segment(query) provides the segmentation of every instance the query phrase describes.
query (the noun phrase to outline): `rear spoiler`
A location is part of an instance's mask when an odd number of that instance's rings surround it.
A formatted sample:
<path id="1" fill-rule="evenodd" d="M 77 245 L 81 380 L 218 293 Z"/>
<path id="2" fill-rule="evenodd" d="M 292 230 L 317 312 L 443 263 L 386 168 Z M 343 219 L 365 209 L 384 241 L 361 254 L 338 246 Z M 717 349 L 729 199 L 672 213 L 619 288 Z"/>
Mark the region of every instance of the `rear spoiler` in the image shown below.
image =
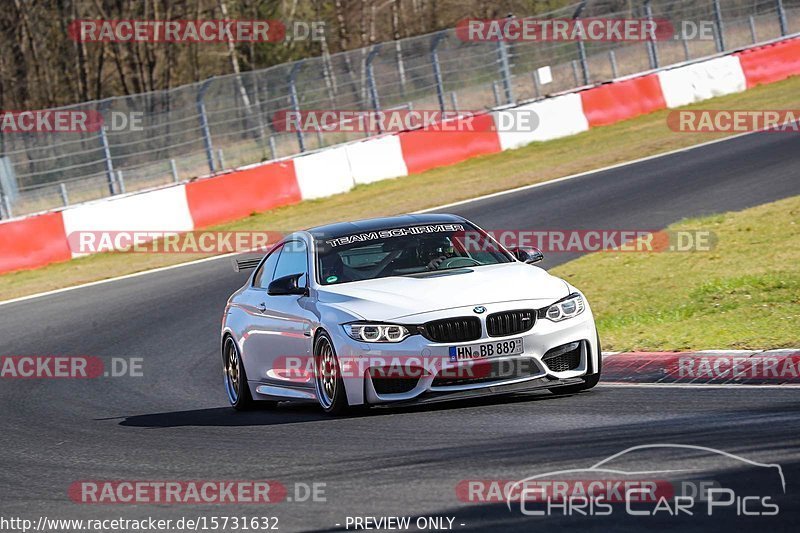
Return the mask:
<path id="1" fill-rule="evenodd" d="M 263 257 L 257 257 L 255 258 L 249 258 L 237 259 L 235 258 L 232 260 L 234 271 L 239 272 L 244 270 L 255 269 L 260 263 Z"/>

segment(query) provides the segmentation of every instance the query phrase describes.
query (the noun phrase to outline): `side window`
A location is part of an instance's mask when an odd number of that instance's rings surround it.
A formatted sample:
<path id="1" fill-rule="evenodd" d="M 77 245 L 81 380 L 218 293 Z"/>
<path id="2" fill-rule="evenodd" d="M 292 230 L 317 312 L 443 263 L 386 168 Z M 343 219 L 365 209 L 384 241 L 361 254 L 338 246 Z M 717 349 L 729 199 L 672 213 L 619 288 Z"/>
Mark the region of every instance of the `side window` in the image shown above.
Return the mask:
<path id="1" fill-rule="evenodd" d="M 266 289 L 270 282 L 272 281 L 278 259 L 281 252 L 281 248 L 275 248 L 262 264 L 259 270 L 255 275 L 253 285 L 254 287 Z"/>
<path id="2" fill-rule="evenodd" d="M 307 248 L 304 242 L 300 241 L 290 241 L 284 245 L 279 258 L 273 280 L 284 276 L 301 273 L 304 275 L 298 281 L 298 285 L 302 287 L 307 284 L 308 265 Z"/>

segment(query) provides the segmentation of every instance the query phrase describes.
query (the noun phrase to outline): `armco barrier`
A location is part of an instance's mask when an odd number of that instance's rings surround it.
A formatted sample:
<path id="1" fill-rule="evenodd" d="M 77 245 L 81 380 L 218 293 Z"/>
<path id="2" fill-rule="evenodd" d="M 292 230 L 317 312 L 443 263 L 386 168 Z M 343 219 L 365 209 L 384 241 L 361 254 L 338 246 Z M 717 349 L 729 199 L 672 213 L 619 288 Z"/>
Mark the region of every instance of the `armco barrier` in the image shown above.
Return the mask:
<path id="1" fill-rule="evenodd" d="M 469 117 L 473 131 L 434 131 L 426 129 L 404 132 L 399 134 L 403 155 L 409 174 L 418 173 L 438 167 L 454 164 L 476 156 L 497 153 L 502 151 L 491 113 Z"/>
<path id="2" fill-rule="evenodd" d="M 539 119 L 538 127 L 528 131 L 497 131 L 495 124 L 499 111 L 470 118 L 474 131 L 412 131 L 377 137 L 296 157 L 290 160 L 272 162 L 153 191 L 102 200 L 69 208 L 60 213 L 37 215 L 0 223 L 0 273 L 33 268 L 71 258 L 66 236 L 73 231 L 187 231 L 241 218 L 250 214 L 297 202 L 344 192 L 361 183 L 369 183 L 452 164 L 477 156 L 520 147 L 535 141 L 545 141 L 580 133 L 594 126 L 605 125 L 667 107 L 676 107 L 709 98 L 741 91 L 759 84 L 779 81 L 800 72 L 800 37 L 729 55 L 526 104 L 515 109 L 535 111 Z"/>
<path id="3" fill-rule="evenodd" d="M 584 113 L 590 127 L 607 125 L 666 108 L 665 102 L 658 76 L 652 74 L 645 76 L 607 84 L 580 92 Z"/>
<path id="4" fill-rule="evenodd" d="M 37 268 L 55 262 L 64 261 L 70 259 L 71 255 L 65 235 L 64 223 L 61 212 L 53 212 L 0 223 L 0 272 Z"/>
<path id="5" fill-rule="evenodd" d="M 713 59 L 698 63 L 659 72 L 658 75 L 667 107 L 672 108 L 679 107 L 711 98 L 744 91 L 746 87 L 745 77 L 737 56 L 733 55 Z"/>
<path id="6" fill-rule="evenodd" d="M 498 137 L 503 150 L 518 148 L 537 141 L 546 141 L 576 134 L 588 130 L 589 126 L 583 107 L 580 95 L 576 93 L 572 93 L 524 105 L 516 109 L 535 112 L 539 120 L 538 126 L 531 131 L 500 131 Z"/>
<path id="7" fill-rule="evenodd" d="M 750 88 L 760 84 L 765 84 L 780 81 L 794 75 L 800 74 L 800 38 L 776 43 L 768 46 L 747 50 L 739 53 L 738 56 L 747 81 L 747 87 Z"/>
<path id="8" fill-rule="evenodd" d="M 408 175 L 408 169 L 404 160 L 399 135 L 386 135 L 380 137 L 346 145 L 347 154 L 353 179 L 356 184 L 363 184 Z"/>
<path id="9" fill-rule="evenodd" d="M 186 195 L 190 212 L 195 228 L 200 228 L 245 217 L 254 212 L 258 212 L 301 201 L 300 191 L 296 181 L 293 160 L 261 165 L 223 175 L 186 183 Z"/>

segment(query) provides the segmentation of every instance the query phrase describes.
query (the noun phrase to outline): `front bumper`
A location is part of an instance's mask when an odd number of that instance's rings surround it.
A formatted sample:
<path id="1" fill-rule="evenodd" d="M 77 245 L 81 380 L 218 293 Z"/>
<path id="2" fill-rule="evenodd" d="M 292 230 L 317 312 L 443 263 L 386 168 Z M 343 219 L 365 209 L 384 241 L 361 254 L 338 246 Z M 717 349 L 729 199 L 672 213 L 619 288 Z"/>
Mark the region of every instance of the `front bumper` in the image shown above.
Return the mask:
<path id="1" fill-rule="evenodd" d="M 504 337 L 488 337 L 483 317 L 494 312 L 535 307 L 529 303 L 513 302 L 500 305 L 487 306 L 487 313 L 481 317 L 483 334 L 479 339 L 468 342 L 436 343 L 417 333 L 398 343 L 366 343 L 353 340 L 340 328 L 331 333 L 340 363 L 346 367 L 342 371 L 349 405 L 412 403 L 452 400 L 463 398 L 558 387 L 581 382 L 580 378 L 598 367 L 598 351 L 597 334 L 591 310 L 587 302 L 585 311 L 576 317 L 559 322 L 552 322 L 546 319 L 537 320 L 532 329 L 521 334 Z M 519 355 L 487 358 L 469 362 L 451 362 L 449 354 L 449 347 L 508 340 L 522 337 L 523 353 Z M 552 349 L 579 342 L 577 350 L 558 360 L 548 359 Z M 447 310 L 447 317 L 475 315 L 470 309 Z M 443 318 L 440 313 L 414 317 L 415 323 Z M 505 370 L 486 372 L 482 365 L 489 365 Z M 405 369 L 399 373 L 392 371 L 399 368 Z M 412 367 L 418 371 L 407 372 Z M 481 365 L 476 373 L 476 365 Z"/>

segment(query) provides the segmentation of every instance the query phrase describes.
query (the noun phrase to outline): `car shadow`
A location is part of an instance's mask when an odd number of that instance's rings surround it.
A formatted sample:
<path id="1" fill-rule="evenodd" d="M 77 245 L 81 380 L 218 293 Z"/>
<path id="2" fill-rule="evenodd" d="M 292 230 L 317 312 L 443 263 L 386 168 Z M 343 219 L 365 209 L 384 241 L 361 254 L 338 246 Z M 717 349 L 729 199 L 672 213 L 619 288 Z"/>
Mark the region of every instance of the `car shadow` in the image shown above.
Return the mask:
<path id="1" fill-rule="evenodd" d="M 398 407 L 386 407 L 358 408 L 343 416 L 326 415 L 315 403 L 294 403 L 284 402 L 275 407 L 240 412 L 228 407 L 223 407 L 134 415 L 101 419 L 95 420 L 121 420 L 118 425 L 134 427 L 165 428 L 188 426 L 224 427 L 241 426 L 267 426 L 276 425 L 375 417 L 419 412 L 448 411 L 486 407 L 495 405 L 567 398 L 567 395 L 556 396 L 548 393 L 520 393 L 512 395 L 449 401 L 431 404 L 409 405 Z"/>

